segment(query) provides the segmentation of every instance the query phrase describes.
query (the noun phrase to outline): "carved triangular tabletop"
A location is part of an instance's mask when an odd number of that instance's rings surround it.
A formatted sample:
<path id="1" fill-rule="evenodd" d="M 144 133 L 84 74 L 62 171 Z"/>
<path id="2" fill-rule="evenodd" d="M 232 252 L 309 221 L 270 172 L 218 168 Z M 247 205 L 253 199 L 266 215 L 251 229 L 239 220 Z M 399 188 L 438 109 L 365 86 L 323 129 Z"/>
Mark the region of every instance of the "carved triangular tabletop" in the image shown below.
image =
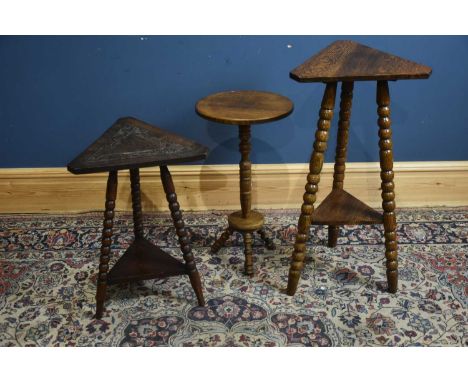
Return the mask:
<path id="1" fill-rule="evenodd" d="M 206 158 L 207 148 L 184 137 L 172 133 L 131 117 L 120 118 L 82 153 L 68 164 L 68 170 L 75 174 L 81 174 L 135 168 L 174 164 L 199 160 Z"/>

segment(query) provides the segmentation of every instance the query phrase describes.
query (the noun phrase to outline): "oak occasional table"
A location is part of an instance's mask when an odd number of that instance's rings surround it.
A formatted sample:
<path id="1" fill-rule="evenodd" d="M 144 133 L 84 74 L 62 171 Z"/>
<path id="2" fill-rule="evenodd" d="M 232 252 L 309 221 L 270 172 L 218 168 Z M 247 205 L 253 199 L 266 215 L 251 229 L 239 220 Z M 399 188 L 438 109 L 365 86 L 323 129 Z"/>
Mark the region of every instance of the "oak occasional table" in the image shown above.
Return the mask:
<path id="1" fill-rule="evenodd" d="M 167 165 L 198 160 L 206 158 L 207 149 L 197 143 L 129 117 L 118 120 L 81 154 L 68 164 L 68 170 L 74 174 L 85 174 L 103 172 L 109 172 L 107 185 L 100 260 L 97 284 L 96 305 L 96 318 L 100 319 L 103 314 L 107 285 L 118 283 L 180 275 L 188 275 L 200 306 L 204 306 L 204 300 L 201 282 L 191 250 L 190 240 L 186 232 L 172 178 Z M 139 167 L 159 166 L 161 179 L 168 203 L 185 264 L 168 254 L 145 238 L 142 216 Z M 113 229 L 114 210 L 117 193 L 117 180 L 118 170 L 130 169 L 131 191 L 135 240 L 109 272 L 108 265 L 110 259 Z"/>
<path id="2" fill-rule="evenodd" d="M 383 224 L 384 228 L 386 265 L 388 290 L 391 294 L 397 292 L 398 276 L 397 248 L 393 162 L 390 111 L 390 99 L 388 81 L 408 79 L 427 79 L 431 73 L 431 68 L 371 48 L 352 41 L 336 41 L 315 55 L 291 72 L 290 77 L 299 82 L 324 82 L 326 86 L 321 105 L 313 149 L 310 161 L 310 170 L 308 175 L 289 274 L 287 294 L 295 295 L 303 266 L 310 225 L 328 225 L 328 247 L 336 246 L 340 225 L 353 224 Z M 346 155 L 354 81 L 377 81 L 377 112 L 378 116 L 382 199 L 383 213 L 376 211 L 343 190 Z M 337 142 L 332 191 L 314 212 L 314 206 L 330 128 L 335 102 L 337 82 L 342 82 Z"/>
<path id="3" fill-rule="evenodd" d="M 275 249 L 274 243 L 266 234 L 263 228 L 264 224 L 264 216 L 259 212 L 251 209 L 251 163 L 249 157 L 251 148 L 250 137 L 251 125 L 279 120 L 289 115 L 293 109 L 293 104 L 288 98 L 274 93 L 255 91 L 228 91 L 211 95 L 199 101 L 196 106 L 197 113 L 202 117 L 215 122 L 233 125 L 238 125 L 239 132 L 241 160 L 239 164 L 240 172 L 240 198 L 241 210 L 228 215 L 228 227 L 211 247 L 212 253 L 217 253 L 234 231 L 238 231 L 243 235 L 245 259 L 245 273 L 250 276 L 254 275 L 252 251 L 253 232 L 258 232 L 268 249 Z"/>

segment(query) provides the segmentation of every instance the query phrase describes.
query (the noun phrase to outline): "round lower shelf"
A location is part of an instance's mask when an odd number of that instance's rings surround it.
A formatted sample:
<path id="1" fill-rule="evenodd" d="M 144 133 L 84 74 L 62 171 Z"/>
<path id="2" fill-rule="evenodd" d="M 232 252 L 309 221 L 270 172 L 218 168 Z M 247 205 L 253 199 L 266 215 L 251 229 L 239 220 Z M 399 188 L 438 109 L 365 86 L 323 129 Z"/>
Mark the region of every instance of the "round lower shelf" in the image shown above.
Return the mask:
<path id="1" fill-rule="evenodd" d="M 242 231 L 254 231 L 258 230 L 263 227 L 264 223 L 264 215 L 256 211 L 251 211 L 247 218 L 242 217 L 242 211 L 236 211 L 228 216 L 228 222 L 230 227 L 235 230 Z"/>

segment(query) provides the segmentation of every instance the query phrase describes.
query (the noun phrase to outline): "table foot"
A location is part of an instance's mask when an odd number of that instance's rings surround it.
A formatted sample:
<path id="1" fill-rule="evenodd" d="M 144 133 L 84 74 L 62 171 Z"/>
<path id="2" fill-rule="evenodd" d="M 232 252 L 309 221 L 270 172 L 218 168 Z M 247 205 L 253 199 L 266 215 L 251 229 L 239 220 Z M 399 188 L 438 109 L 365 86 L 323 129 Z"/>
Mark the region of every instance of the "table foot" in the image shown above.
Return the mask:
<path id="1" fill-rule="evenodd" d="M 203 294 L 202 286 L 200 277 L 198 272 L 197 270 L 195 271 L 190 273 L 189 276 L 190 282 L 195 293 L 197 298 L 198 305 L 202 307 L 205 306 L 205 300 Z"/>

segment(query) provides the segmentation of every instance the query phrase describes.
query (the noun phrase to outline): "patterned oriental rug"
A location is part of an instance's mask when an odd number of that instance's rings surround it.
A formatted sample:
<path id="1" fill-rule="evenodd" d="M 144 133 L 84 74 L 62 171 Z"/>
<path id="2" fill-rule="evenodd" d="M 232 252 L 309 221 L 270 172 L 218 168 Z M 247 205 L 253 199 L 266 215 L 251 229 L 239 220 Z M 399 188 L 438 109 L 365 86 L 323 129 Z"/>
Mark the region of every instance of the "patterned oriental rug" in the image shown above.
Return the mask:
<path id="1" fill-rule="evenodd" d="M 468 278 L 467 267 L 468 245 L 468 208 L 450 209 L 403 209 L 398 212 L 398 231 L 400 255 L 400 275 L 399 292 L 394 295 L 386 294 L 383 237 L 381 226 L 348 226 L 340 232 L 339 245 L 333 249 L 326 248 L 326 227 L 312 227 L 307 260 L 296 296 L 285 295 L 290 257 L 295 236 L 298 212 L 286 210 L 266 211 L 266 229 L 278 245 L 275 251 L 266 250 L 256 235 L 254 246 L 256 275 L 251 279 L 243 275 L 243 255 L 240 235 L 233 236 L 216 256 L 209 253 L 209 246 L 226 225 L 226 212 L 185 213 L 185 220 L 190 232 L 207 302 L 206 308 L 198 308 L 188 278 L 184 276 L 109 287 L 109 295 L 103 320 L 93 319 L 101 231 L 102 213 L 71 215 L 0 215 L 0 346 L 468 346 Z M 147 237 L 174 255 L 182 258 L 169 214 L 146 214 L 145 219 Z M 117 213 L 111 266 L 133 239 L 131 214 Z"/>

